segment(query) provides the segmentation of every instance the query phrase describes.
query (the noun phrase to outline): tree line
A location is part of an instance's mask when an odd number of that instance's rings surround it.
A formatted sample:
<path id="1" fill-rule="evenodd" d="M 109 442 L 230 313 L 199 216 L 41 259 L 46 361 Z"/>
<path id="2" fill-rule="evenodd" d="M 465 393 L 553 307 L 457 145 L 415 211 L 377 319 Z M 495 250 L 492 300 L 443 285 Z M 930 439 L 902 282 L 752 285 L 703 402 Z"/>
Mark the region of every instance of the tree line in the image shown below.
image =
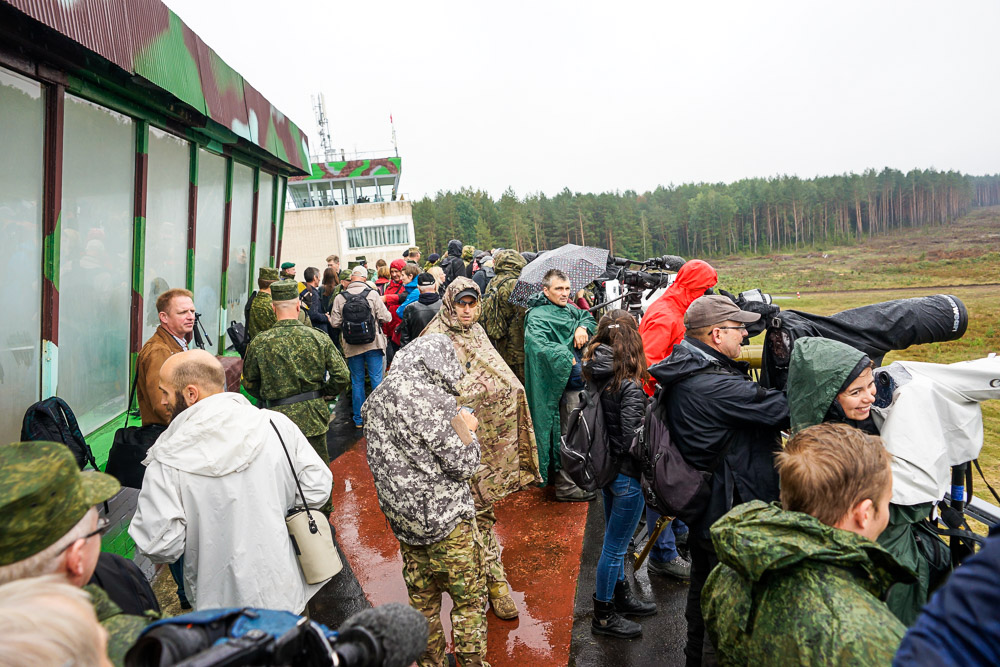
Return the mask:
<path id="1" fill-rule="evenodd" d="M 450 238 L 481 248 L 503 247 L 524 250 L 552 249 L 567 242 L 607 248 L 614 254 L 639 259 L 672 253 L 688 257 L 707 257 L 739 253 L 759 253 L 845 243 L 899 229 L 948 224 L 974 207 L 1000 204 L 1000 175 L 973 176 L 954 171 L 912 170 L 906 173 L 887 168 L 877 173 L 873 168 L 862 173 L 801 179 L 795 176 L 745 179 L 732 183 L 702 183 L 663 187 L 639 195 L 635 191 L 576 194 L 567 189 L 550 198 L 540 192 L 519 197 L 510 187 L 496 201 L 485 191 L 468 189 L 442 192 L 414 203 L 413 216 L 417 243 L 426 253 L 444 253 Z"/>

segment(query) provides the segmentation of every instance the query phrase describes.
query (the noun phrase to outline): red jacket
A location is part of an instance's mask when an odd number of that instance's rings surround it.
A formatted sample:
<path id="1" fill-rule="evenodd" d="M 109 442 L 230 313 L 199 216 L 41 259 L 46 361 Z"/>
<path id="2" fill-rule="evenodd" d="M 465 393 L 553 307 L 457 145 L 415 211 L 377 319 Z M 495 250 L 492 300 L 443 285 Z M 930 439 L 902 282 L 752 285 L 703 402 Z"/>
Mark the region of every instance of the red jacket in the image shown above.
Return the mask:
<path id="1" fill-rule="evenodd" d="M 383 331 L 388 338 L 392 338 L 397 327 L 401 321 L 396 312 L 398 306 L 402 304 L 406 296 L 405 283 L 401 281 L 390 281 L 385 286 L 383 293 L 385 297 L 384 302 L 392 317 L 391 321 L 382 325 Z M 397 259 L 390 263 L 390 267 L 402 271 L 406 264 L 405 260 Z"/>
<path id="2" fill-rule="evenodd" d="M 693 301 L 704 294 L 705 290 L 715 286 L 718 281 L 717 272 L 708 263 L 701 260 L 692 260 L 685 263 L 678 272 L 674 281 L 664 294 L 651 305 L 644 314 L 639 329 L 643 343 L 648 367 L 669 356 L 675 344 L 679 343 L 685 336 L 684 314 Z M 652 395 L 656 382 L 651 379 L 646 385 L 647 394 Z"/>

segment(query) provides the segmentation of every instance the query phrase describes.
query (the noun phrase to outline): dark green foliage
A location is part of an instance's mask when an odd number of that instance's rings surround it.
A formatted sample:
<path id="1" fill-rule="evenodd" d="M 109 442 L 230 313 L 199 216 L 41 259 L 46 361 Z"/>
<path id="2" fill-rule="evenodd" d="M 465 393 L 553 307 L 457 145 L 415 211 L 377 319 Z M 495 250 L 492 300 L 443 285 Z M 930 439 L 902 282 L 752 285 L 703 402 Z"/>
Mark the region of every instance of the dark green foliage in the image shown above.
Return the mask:
<path id="1" fill-rule="evenodd" d="M 480 248 L 498 246 L 522 250 L 550 249 L 568 242 L 608 248 L 616 255 L 641 259 L 666 253 L 692 257 L 707 257 L 740 253 L 760 253 L 839 243 L 896 229 L 948 224 L 974 207 L 1000 204 L 1000 175 L 970 176 L 953 171 L 913 170 L 907 173 L 887 168 L 877 173 L 873 168 L 862 173 L 804 179 L 793 176 L 747 179 L 729 184 L 687 184 L 657 188 L 640 195 L 633 191 L 580 194 L 565 189 L 550 199 L 540 192 L 520 197 L 509 187 L 496 202 L 486 192 L 465 188 L 456 193 L 442 192 L 414 203 L 413 214 L 417 243 L 427 252 L 444 253 L 449 239 L 456 238 Z"/>

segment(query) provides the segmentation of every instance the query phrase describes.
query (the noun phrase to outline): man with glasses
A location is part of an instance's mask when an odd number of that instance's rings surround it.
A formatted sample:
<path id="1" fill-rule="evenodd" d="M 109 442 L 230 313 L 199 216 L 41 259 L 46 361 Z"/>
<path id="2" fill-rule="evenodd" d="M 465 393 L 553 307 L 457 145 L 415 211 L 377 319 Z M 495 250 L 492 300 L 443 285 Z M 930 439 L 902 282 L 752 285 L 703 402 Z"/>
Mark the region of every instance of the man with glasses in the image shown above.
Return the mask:
<path id="1" fill-rule="evenodd" d="M 117 666 L 123 663 L 124 655 L 150 620 L 146 617 L 126 614 L 97 586 L 89 585 L 101 552 L 101 537 L 110 525 L 107 519 L 100 518 L 96 506 L 116 494 L 121 486 L 113 477 L 97 472 L 80 472 L 71 453 L 63 444 L 48 442 L 21 442 L 0 446 L 0 584 L 48 574 L 63 575 L 71 585 L 84 588 L 90 594 L 98 619 L 109 634 L 108 655 Z"/>
<path id="2" fill-rule="evenodd" d="M 765 388 L 749 379 L 747 362 L 737 361 L 747 334 L 746 325 L 759 320 L 760 314 L 743 311 L 725 295 L 701 296 L 692 302 L 684 315 L 685 337 L 665 360 L 650 367 L 649 372 L 663 389 L 658 401 L 665 407 L 671 438 L 686 461 L 694 468 L 711 473 L 711 495 L 702 517 L 690 525 L 691 580 L 686 611 L 688 634 L 685 652 L 688 665 L 700 665 L 704 654 L 708 664 L 714 664 L 714 650 L 705 639 L 705 628 L 701 610 L 701 590 L 711 570 L 718 562 L 709 535 L 711 525 L 734 506 L 751 500 L 776 501 L 779 497 L 778 475 L 774 467 L 774 454 L 781 450 L 780 430 L 788 424 L 788 403 L 782 391 Z"/>

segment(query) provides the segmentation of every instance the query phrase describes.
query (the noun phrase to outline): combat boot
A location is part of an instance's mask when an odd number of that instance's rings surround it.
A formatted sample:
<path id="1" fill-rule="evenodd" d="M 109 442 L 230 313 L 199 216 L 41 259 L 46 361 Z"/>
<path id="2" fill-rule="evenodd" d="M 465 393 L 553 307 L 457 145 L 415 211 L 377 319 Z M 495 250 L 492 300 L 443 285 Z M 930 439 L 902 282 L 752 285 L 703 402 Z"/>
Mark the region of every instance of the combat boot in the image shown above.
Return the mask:
<path id="1" fill-rule="evenodd" d="M 641 637 L 642 632 L 641 625 L 635 622 L 624 618 L 616 612 L 614 602 L 601 602 L 594 594 L 593 599 L 594 608 L 592 624 L 592 633 L 606 636 L 629 639 Z"/>
<path id="2" fill-rule="evenodd" d="M 563 502 L 588 502 L 597 498 L 597 494 L 593 491 L 587 491 L 576 485 L 564 470 L 559 470 L 556 474 L 554 481 L 556 500 Z"/>
<path id="3" fill-rule="evenodd" d="M 496 616 L 503 620 L 511 620 L 518 617 L 518 610 L 515 603 L 510 594 L 510 588 L 506 581 L 502 581 L 488 585 L 489 599 L 490 604 Z"/>
<path id="4" fill-rule="evenodd" d="M 651 602 L 645 602 L 634 597 L 631 591 L 628 579 L 616 582 L 613 599 L 613 605 L 616 612 L 623 614 L 638 616 L 648 616 L 655 615 L 657 611 L 656 605 Z"/>

